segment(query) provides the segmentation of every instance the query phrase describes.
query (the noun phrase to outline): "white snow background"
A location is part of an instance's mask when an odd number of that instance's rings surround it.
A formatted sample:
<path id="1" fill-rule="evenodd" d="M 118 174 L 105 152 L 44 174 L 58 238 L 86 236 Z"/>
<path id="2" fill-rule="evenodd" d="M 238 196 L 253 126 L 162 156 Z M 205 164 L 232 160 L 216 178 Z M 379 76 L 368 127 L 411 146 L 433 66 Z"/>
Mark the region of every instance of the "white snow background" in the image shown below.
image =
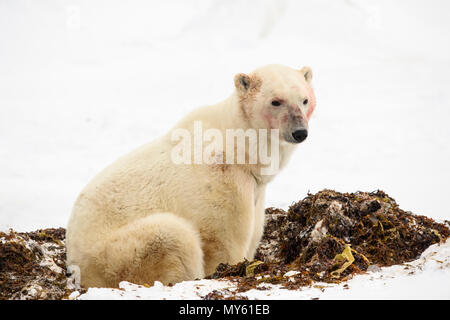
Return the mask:
<path id="1" fill-rule="evenodd" d="M 100 170 L 120 156 L 164 133 L 178 120 L 195 107 L 220 101 L 233 93 L 233 75 L 239 72 L 249 72 L 263 64 L 278 63 L 300 68 L 304 65 L 311 65 L 318 104 L 310 125 L 310 134 L 306 142 L 300 145 L 289 165 L 268 188 L 266 206 L 287 207 L 307 194 L 327 188 L 348 192 L 382 189 L 397 200 L 401 208 L 438 219 L 450 219 L 447 199 L 450 188 L 450 26 L 448 1 L 328 0 L 306 1 L 290 0 L 221 1 L 217 0 L 163 1 L 98 1 L 0 0 L 0 230 L 11 228 L 21 231 L 30 231 L 39 228 L 66 226 L 73 202 L 85 184 Z M 449 268 L 435 282 L 450 287 Z M 450 298 L 448 289 L 439 297 Z M 419 289 L 417 293 L 428 297 L 427 292 Z"/>

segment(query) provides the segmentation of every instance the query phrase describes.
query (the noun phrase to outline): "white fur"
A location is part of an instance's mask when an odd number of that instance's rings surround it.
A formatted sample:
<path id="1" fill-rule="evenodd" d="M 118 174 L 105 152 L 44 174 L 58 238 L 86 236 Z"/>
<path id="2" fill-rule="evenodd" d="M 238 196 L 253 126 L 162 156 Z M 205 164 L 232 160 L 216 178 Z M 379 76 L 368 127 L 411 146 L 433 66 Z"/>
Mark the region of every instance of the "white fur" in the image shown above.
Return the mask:
<path id="1" fill-rule="evenodd" d="M 262 235 L 264 224 L 264 197 L 266 185 L 273 177 L 260 175 L 261 165 L 218 165 L 176 165 L 171 160 L 171 150 L 175 143 L 171 139 L 171 132 L 176 128 L 185 128 L 192 131 L 194 121 L 201 120 L 204 128 L 217 128 L 223 132 L 230 128 L 268 128 L 268 114 L 270 118 L 270 127 L 280 129 L 280 136 L 301 122 L 307 125 L 304 106 L 299 103 L 307 96 L 313 109 L 315 102 L 309 83 L 312 75 L 310 69 L 295 70 L 284 66 L 272 65 L 257 70 L 247 76 L 242 74 L 236 76 L 236 90 L 231 97 L 218 104 L 197 109 L 188 115 L 166 135 L 124 156 L 105 169 L 86 186 L 75 203 L 67 231 L 67 245 L 68 265 L 79 265 L 81 272 L 81 281 L 83 286 L 116 286 L 123 280 L 144 284 L 157 280 L 166 284 L 198 278 L 213 273 L 219 263 L 237 263 L 245 258 L 252 259 Z M 299 114 L 298 120 L 281 121 L 287 117 L 287 109 L 275 108 L 269 104 L 274 95 L 285 100 L 287 106 Z M 285 165 L 296 144 L 283 141 L 280 145 L 280 168 Z M 241 86 L 239 81 L 244 75 L 251 85 L 248 89 Z"/>

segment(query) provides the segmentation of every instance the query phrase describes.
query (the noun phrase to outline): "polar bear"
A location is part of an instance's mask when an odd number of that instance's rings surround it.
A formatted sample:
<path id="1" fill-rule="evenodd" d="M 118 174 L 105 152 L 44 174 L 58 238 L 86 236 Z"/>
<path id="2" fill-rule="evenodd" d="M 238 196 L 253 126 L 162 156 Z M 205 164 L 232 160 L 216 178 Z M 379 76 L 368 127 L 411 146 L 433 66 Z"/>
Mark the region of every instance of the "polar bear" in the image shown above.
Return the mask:
<path id="1" fill-rule="evenodd" d="M 101 172 L 87 185 L 76 200 L 67 229 L 67 266 L 78 266 L 83 287 L 117 287 L 120 281 L 128 281 L 139 284 L 152 284 L 155 280 L 166 284 L 201 278 L 214 272 L 219 263 L 236 263 L 245 259 L 252 260 L 262 235 L 264 226 L 264 200 L 266 186 L 285 165 L 295 147 L 307 137 L 309 120 L 316 104 L 315 96 L 311 85 L 312 71 L 308 66 L 298 70 L 280 65 L 269 65 L 258 69 L 248 74 L 239 73 L 234 77 L 235 90 L 229 98 L 217 104 L 199 108 L 190 113 L 165 135 L 119 159 Z M 225 131 L 231 129 L 256 130 L 258 137 L 265 128 L 277 134 L 267 134 L 258 141 L 261 148 L 276 145 L 277 149 L 271 149 L 279 164 L 271 174 L 262 174 L 262 169 L 273 164 L 258 160 L 252 163 L 226 163 L 222 161 L 228 149 L 214 155 L 222 156 L 221 161 L 202 163 L 174 163 L 173 150 L 180 142 L 174 139 L 174 131 L 181 129 L 194 134 L 194 123 L 200 121 L 204 130 L 212 128 L 226 137 Z M 246 148 L 245 159 L 252 155 Z"/>

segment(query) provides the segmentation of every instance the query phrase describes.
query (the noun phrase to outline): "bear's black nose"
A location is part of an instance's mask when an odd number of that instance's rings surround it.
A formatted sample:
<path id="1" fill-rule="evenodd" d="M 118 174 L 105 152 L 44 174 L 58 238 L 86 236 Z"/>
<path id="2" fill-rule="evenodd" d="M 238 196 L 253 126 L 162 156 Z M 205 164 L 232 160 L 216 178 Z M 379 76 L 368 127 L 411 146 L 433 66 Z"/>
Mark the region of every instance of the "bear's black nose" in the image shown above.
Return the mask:
<path id="1" fill-rule="evenodd" d="M 305 129 L 300 129 L 302 130 L 297 130 L 292 133 L 293 138 L 299 143 L 303 141 L 307 138 L 308 134 L 308 131 Z"/>

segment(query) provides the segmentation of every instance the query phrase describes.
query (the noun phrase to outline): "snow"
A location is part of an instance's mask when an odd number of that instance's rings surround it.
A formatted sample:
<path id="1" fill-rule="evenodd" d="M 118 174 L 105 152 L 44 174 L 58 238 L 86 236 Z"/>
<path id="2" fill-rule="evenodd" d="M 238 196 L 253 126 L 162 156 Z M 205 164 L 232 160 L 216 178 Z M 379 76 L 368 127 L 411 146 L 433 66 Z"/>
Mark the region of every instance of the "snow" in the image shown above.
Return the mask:
<path id="1" fill-rule="evenodd" d="M 78 193 L 91 178 L 113 160 L 162 134 L 187 112 L 198 106 L 219 101 L 233 92 L 233 74 L 249 71 L 264 64 L 279 63 L 296 67 L 311 66 L 318 105 L 310 125 L 310 135 L 295 154 L 287 168 L 268 187 L 266 205 L 284 208 L 311 192 L 327 188 L 350 192 L 382 189 L 397 200 L 401 208 L 439 219 L 450 219 L 446 198 L 450 185 L 450 125 L 450 77 L 450 22 L 447 16 L 450 3 L 444 0 L 428 1 L 329 0 L 307 1 L 288 0 L 230 1 L 206 0 L 184 1 L 45 1 L 20 0 L 0 2 L 0 186 L 0 230 L 30 231 L 38 228 L 65 226 Z M 424 286 L 449 279 L 437 272 L 425 273 L 413 281 Z M 407 276 L 388 281 L 394 292 Z M 353 286 L 341 296 L 358 291 Z"/>
<path id="2" fill-rule="evenodd" d="M 100 299 L 150 299 L 154 300 L 159 299 L 165 300 L 178 299 L 194 299 L 196 300 L 214 290 L 221 290 L 231 288 L 233 288 L 232 283 L 227 281 L 211 280 L 206 280 L 191 281 L 187 281 L 175 284 L 173 287 L 164 286 L 161 282 L 156 282 L 153 286 L 148 288 L 144 286 L 137 285 L 124 281 L 119 284 L 120 289 L 98 288 L 92 288 L 88 290 L 88 292 L 78 297 L 79 300 Z"/>

